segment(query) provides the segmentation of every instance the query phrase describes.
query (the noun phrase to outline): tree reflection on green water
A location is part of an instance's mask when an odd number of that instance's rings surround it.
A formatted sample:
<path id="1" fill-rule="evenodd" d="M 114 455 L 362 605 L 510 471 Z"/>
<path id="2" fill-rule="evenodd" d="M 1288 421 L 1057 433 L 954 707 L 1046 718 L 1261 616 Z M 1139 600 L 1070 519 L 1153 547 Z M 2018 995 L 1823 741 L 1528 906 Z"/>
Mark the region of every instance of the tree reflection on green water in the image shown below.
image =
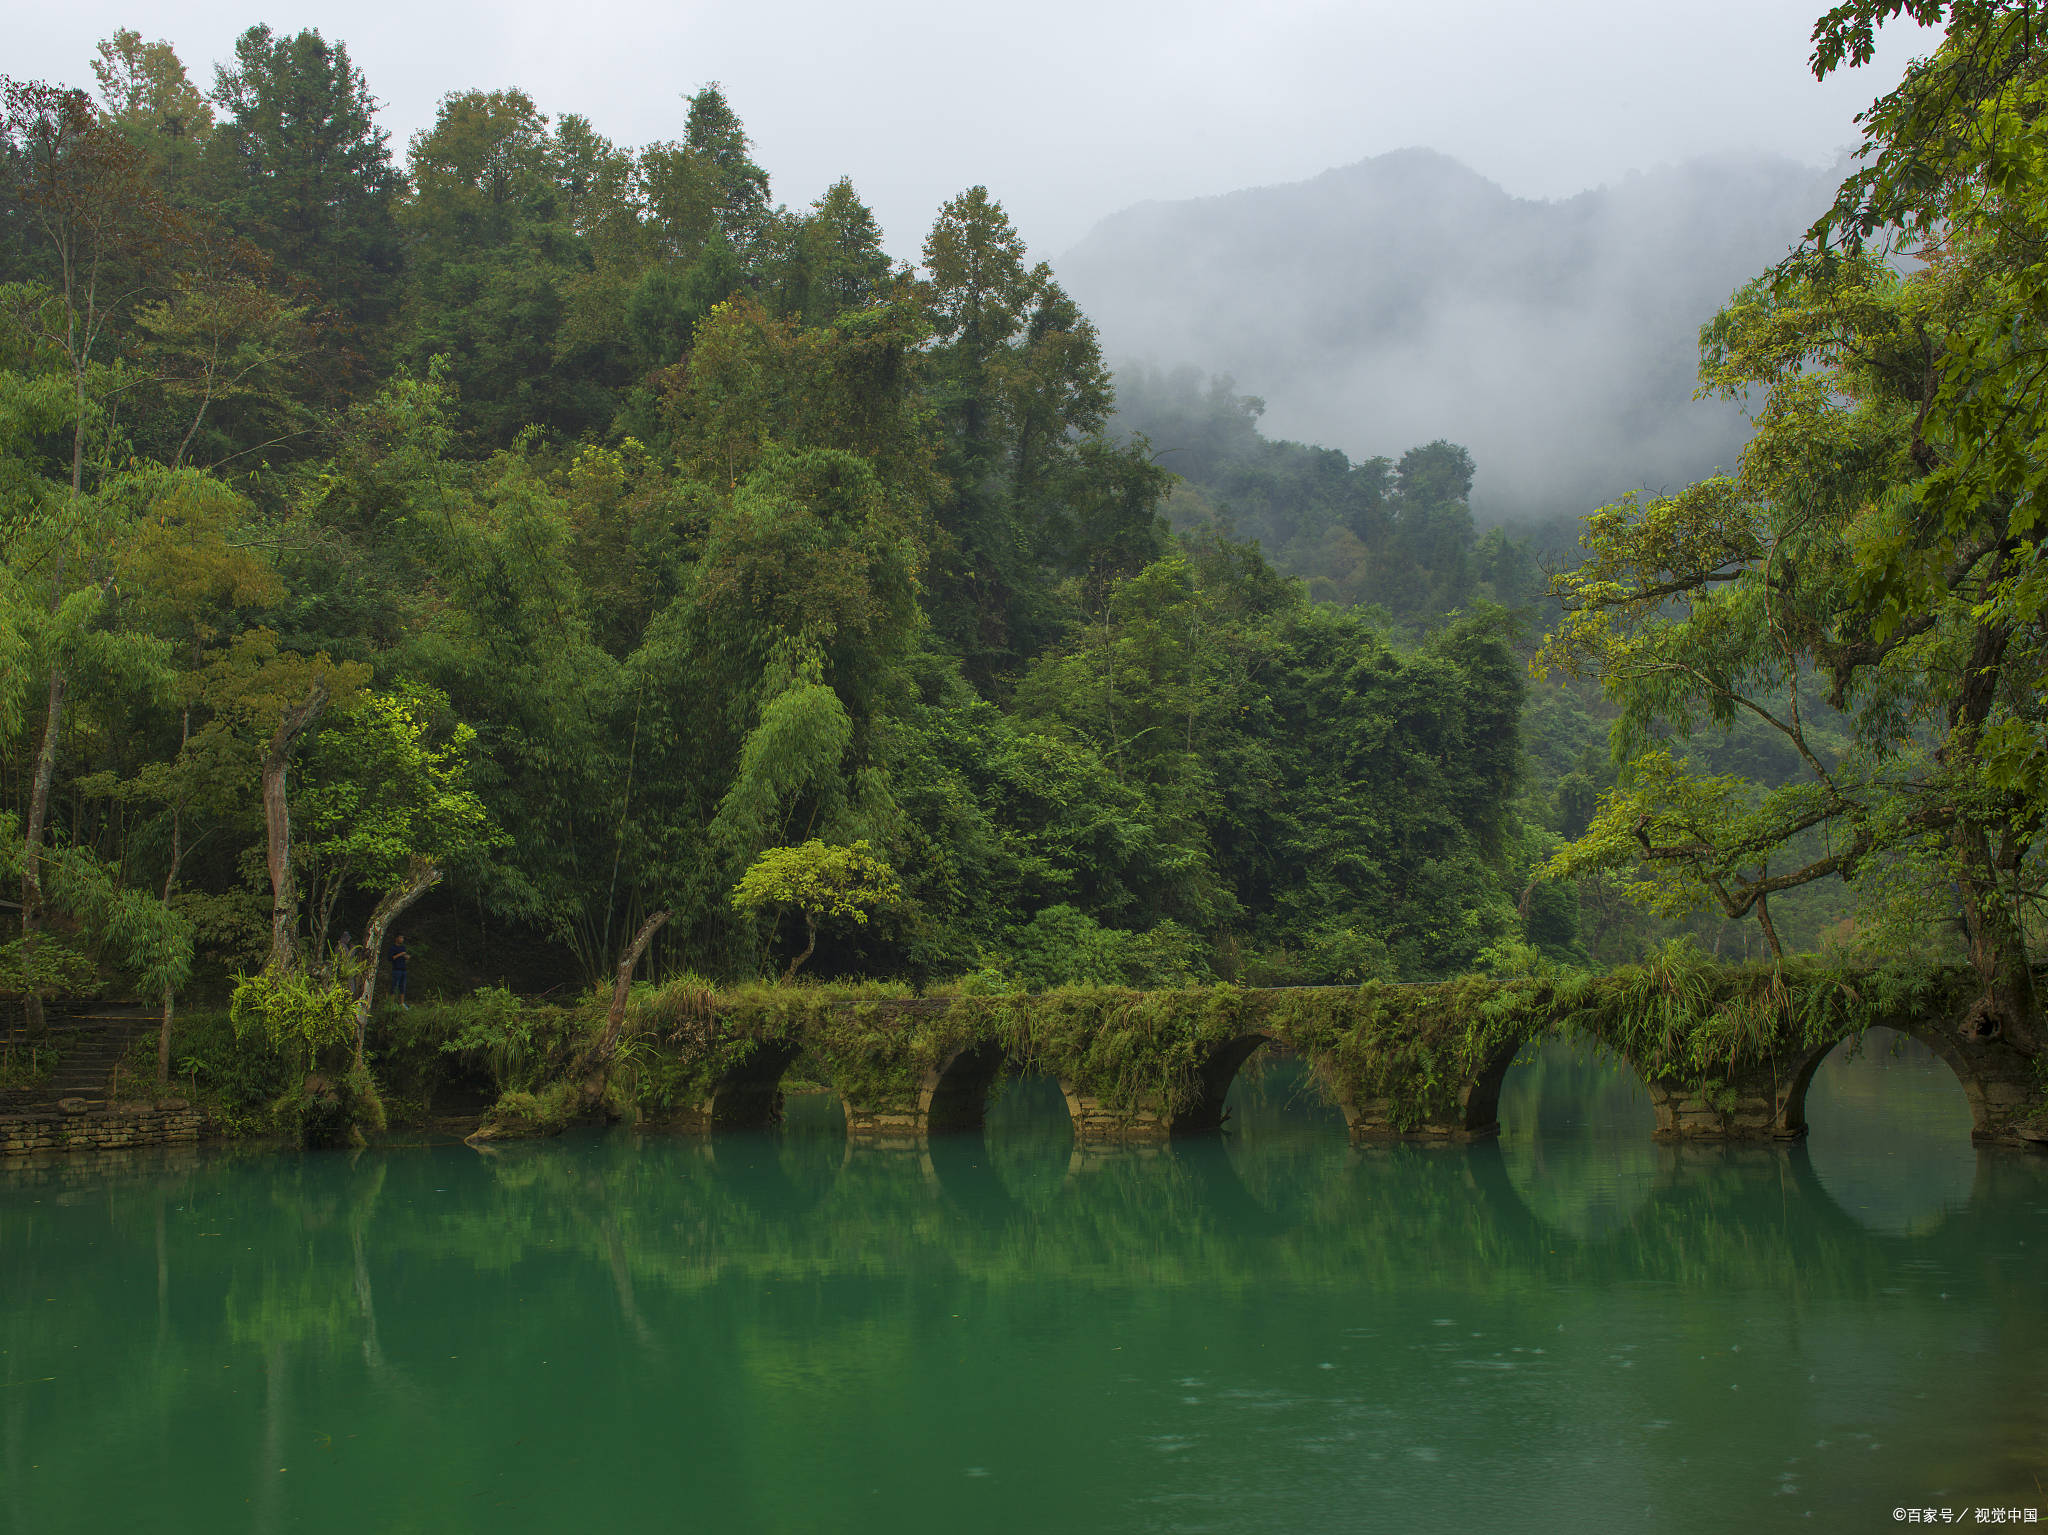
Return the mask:
<path id="1" fill-rule="evenodd" d="M 1855 1219 L 1878 1232 L 1924 1234 L 1967 1206 L 1977 1177 L 1977 1156 L 1968 1142 L 1972 1120 L 1966 1096 L 1952 1072 L 1927 1046 L 1895 1030 L 1879 1028 L 1832 1051 L 1817 1072 L 1806 1099 L 1811 1159 L 1820 1183 Z"/>
<path id="2" fill-rule="evenodd" d="M 1659 1149 L 1651 1139 L 1655 1121 L 1648 1094 L 1635 1072 L 1614 1053 L 1587 1042 L 1552 1040 L 1525 1045 L 1503 1083 L 1499 1110 L 1504 1158 L 1519 1196 L 1545 1225 L 1576 1238 L 1596 1241 L 1628 1226 L 1640 1215 L 1659 1178 Z"/>
<path id="3" fill-rule="evenodd" d="M 1498 1145 L 1353 1149 L 1286 1060 L 1239 1084 L 1225 1137 L 1160 1149 L 1076 1147 L 1048 1082 L 1010 1083 L 982 1136 L 904 1148 L 849 1146 L 830 1100 L 797 1098 L 781 1134 L 708 1138 L 594 1135 L 480 1155 L 460 1146 L 394 1147 L 353 1157 L 191 1153 L 0 1172 L 0 1529 L 561 1530 L 612 1524 L 681 1530 L 1293 1530 L 1869 1528 L 1897 1504 L 2033 1503 L 2045 1436 L 2048 1165 L 1947 1138 L 1937 1179 L 1901 1148 L 1905 1125 L 1939 1135 L 1928 1074 L 1831 1061 L 1816 1084 L 1812 1149 L 1656 1146 L 1640 1088 L 1597 1060 L 1544 1050 L 1510 1072 Z"/>

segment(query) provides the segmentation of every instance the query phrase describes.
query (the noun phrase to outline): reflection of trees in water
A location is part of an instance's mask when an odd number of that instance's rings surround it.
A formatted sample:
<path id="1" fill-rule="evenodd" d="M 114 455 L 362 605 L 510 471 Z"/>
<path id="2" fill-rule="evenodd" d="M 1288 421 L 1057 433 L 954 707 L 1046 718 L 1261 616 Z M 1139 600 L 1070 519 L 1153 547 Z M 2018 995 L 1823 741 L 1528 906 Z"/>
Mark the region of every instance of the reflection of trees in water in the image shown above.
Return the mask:
<path id="1" fill-rule="evenodd" d="M 982 1139 L 990 1167 L 1017 1204 L 1032 1210 L 1048 1210 L 1062 1197 L 1074 1143 L 1071 1122 L 1058 1082 L 1050 1076 L 1004 1074 L 992 1094 Z"/>
<path id="2" fill-rule="evenodd" d="M 1927 1046 L 1896 1030 L 1876 1028 L 1837 1047 L 1819 1064 L 1805 1102 L 1812 1160 L 1819 1179 L 1842 1207 L 1871 1230 L 1893 1234 L 1925 1233 L 1968 1204 L 1980 1159 L 1969 1139 L 1973 1122 L 1967 1098 L 1953 1072 Z"/>
<path id="3" fill-rule="evenodd" d="M 1500 1113 L 1504 1136 L 1510 1139 L 1603 1139 L 1630 1136 L 1646 1139 L 1656 1124 L 1648 1093 L 1638 1074 L 1620 1056 L 1596 1042 L 1555 1038 L 1524 1044 L 1502 1085 Z"/>
<path id="4" fill-rule="evenodd" d="M 1555 1039 L 1525 1045 L 1503 1081 L 1499 1111 L 1508 1174 L 1522 1200 L 1545 1226 L 1581 1239 L 1596 1240 L 1609 1236 L 1639 1217 L 1658 1178 L 1659 1159 L 1651 1135 L 1656 1120 L 1646 1089 L 1633 1069 L 1615 1053 L 1590 1042 Z"/>
<path id="5" fill-rule="evenodd" d="M 1207 1317 L 1222 1297 L 1308 1296 L 1429 1296 L 1429 1305 L 1530 1307 L 1546 1296 L 1681 1292 L 1706 1301 L 1760 1292 L 1857 1316 L 1897 1307 L 1902 1277 L 1935 1260 L 1999 1319 L 1983 1343 L 1987 1384 L 2019 1407 L 1984 1452 L 2012 1461 L 2040 1436 L 2029 1424 L 2044 1346 L 2038 1271 L 2015 1262 L 2013 1213 L 2048 1206 L 2048 1167 L 2017 1157 L 1986 1158 L 1975 1198 L 1932 1235 L 1879 1238 L 1844 1216 L 1797 1147 L 1638 1146 L 1650 1176 L 1634 1216 L 1578 1242 L 1531 1198 L 1525 1172 L 1538 1167 L 1569 1209 L 1569 1139 L 1522 1164 L 1513 1130 L 1501 1146 L 1352 1148 L 1245 1114 L 1241 1130 L 1207 1145 L 1076 1154 L 1050 1110 L 1037 1137 L 964 1137 L 935 1152 L 863 1151 L 822 1135 L 692 1138 L 585 1136 L 497 1151 L 190 1161 L 168 1187 L 160 1176 L 99 1180 L 87 1202 L 59 1207 L 10 1196 L 1 1237 L 0 1329 L 12 1378 L 73 1371 L 80 1351 L 125 1360 L 104 1389 L 64 1395 L 46 1420 L 8 1403 L 8 1458 L 31 1447 L 62 1475 L 89 1478 L 98 1458 L 139 1454 L 135 1427 L 175 1414 L 174 1451 L 238 1477 L 260 1457 L 271 1474 L 337 1420 L 306 1417 L 314 1397 L 358 1390 L 388 1443 L 431 1442 L 516 1360 L 523 1380 L 562 1351 L 663 1363 L 645 1373 L 699 1389 L 677 1442 L 815 1442 L 847 1400 L 901 1401 L 919 1371 L 969 1368 L 978 1336 L 1057 1348 L 1080 1311 Z M 1077 1364 L 1077 1392 L 1112 1381 L 1103 1364 Z M 151 1277 L 161 1272 L 171 1299 L 168 1343 Z M 961 1165 L 993 1175 L 976 1194 Z M 450 1528 L 467 1518 L 451 1492 Z"/>
<path id="6" fill-rule="evenodd" d="M 1223 1141 L 1232 1168 L 1249 1197 L 1286 1224 L 1308 1219 L 1312 1211 L 1314 1192 L 1349 1166 L 1353 1156 L 1342 1111 L 1329 1103 L 1303 1058 L 1261 1050 L 1241 1069 L 1225 1102 L 1228 1113 Z"/>

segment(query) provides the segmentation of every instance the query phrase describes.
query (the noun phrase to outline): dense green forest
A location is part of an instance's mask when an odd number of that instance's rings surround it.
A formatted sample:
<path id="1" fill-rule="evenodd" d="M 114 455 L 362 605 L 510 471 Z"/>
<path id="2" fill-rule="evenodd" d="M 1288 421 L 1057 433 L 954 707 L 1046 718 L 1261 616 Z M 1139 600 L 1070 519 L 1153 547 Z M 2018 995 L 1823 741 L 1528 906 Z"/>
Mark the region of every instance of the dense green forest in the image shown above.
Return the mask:
<path id="1" fill-rule="evenodd" d="M 1676 930 L 1759 954 L 1857 939 L 1965 948 L 2019 1018 L 2042 810 L 2034 379 L 2022 363 L 2041 305 L 2042 179 L 1980 128 L 2000 111 L 2033 134 L 2040 64 L 2024 5 L 1958 7 L 1944 48 L 1867 118 L 1871 154 L 1807 247 L 1744 291 L 1702 333 L 1706 385 L 1753 402 L 1758 433 L 1735 475 L 1603 510 L 1571 533 L 1473 529 L 1470 455 L 1444 441 L 1373 461 L 1267 438 L 1228 383 L 1133 375 L 1120 402 L 1090 324 L 983 187 L 941 208 L 914 267 L 894 262 L 850 181 L 799 207 L 776 202 L 735 110 L 715 85 L 679 104 L 677 139 L 629 149 L 513 90 L 455 92 L 399 156 L 341 42 L 251 28 L 203 91 L 169 47 L 124 30 L 100 46 L 92 91 L 8 82 L 0 179 L 0 811 L 19 921 L 0 957 L 0 989 L 29 999 L 100 984 L 171 1001 L 247 973 L 346 973 L 350 941 L 407 930 L 427 987 L 579 988 L 633 962 L 732 980 L 776 973 L 989 985 L 1347 982 L 1628 957 Z M 1817 70 L 1857 62 L 1885 5 L 1871 0 L 1823 23 Z"/>
<path id="2" fill-rule="evenodd" d="M 1488 596 L 1460 450 L 1433 444 L 1375 501 L 1376 581 L 1313 594 L 1220 527 L 1173 528 L 1161 512 L 1175 479 L 1143 438 L 1109 428 L 1115 397 L 1091 327 L 981 187 L 941 209 L 915 271 L 895 263 L 849 182 L 800 209 L 776 203 L 739 120 L 716 86 L 678 106 L 679 139 L 627 150 L 511 91 L 454 93 L 400 159 L 374 122 L 369 87 L 338 41 L 250 29 L 203 93 L 168 46 L 125 31 L 101 46 L 94 93 L 10 84 L 0 235 L 0 439 L 7 505 L 0 758 L 22 914 L 6 987 L 56 992 L 98 973 L 148 991 L 212 986 L 280 957 L 322 967 L 398 900 L 428 985 L 576 986 L 607 973 L 649 913 L 668 911 L 651 963 L 733 978 L 780 970 L 1038 985 L 1068 980 L 1307 982 L 1453 974 L 1528 936 L 1576 956 L 1576 902 L 1524 897 L 1550 828 L 1523 795 L 1526 636 Z M 870 902 L 800 900 L 852 848 L 882 872 Z M 779 849 L 785 883 L 735 903 L 742 875 Z"/>

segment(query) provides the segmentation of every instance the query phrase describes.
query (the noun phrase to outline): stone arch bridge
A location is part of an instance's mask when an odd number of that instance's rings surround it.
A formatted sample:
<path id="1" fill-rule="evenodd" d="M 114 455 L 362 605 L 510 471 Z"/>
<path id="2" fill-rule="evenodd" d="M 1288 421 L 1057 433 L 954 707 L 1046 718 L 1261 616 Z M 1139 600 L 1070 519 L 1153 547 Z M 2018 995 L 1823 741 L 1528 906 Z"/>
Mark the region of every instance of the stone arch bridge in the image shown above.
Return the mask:
<path id="1" fill-rule="evenodd" d="M 1354 1140 L 1472 1141 L 1496 1135 L 1502 1083 L 1523 1044 L 1559 1034 L 1600 1042 L 1628 1061 L 1648 1087 L 1660 1140 L 1719 1142 L 1790 1140 L 1805 1135 L 1807 1091 L 1823 1059 L 1870 1026 L 1889 1026 L 1923 1042 L 1953 1071 L 1969 1102 L 1975 1142 L 2048 1148 L 2043 1074 L 2036 1054 L 2003 1039 L 1978 1039 L 1966 1032 L 1962 1007 L 1911 1011 L 1845 1021 L 1738 1054 L 1708 1071 L 1686 1072 L 1603 1034 L 1569 1012 L 1539 1013 L 1485 1035 L 1478 1047 L 1419 1058 L 1392 1042 L 1303 1027 L 1285 1003 L 1311 992 L 1352 995 L 1347 987 L 1233 991 L 1243 1024 L 1179 1042 L 1193 1060 L 1171 1102 L 1157 1093 L 1105 1093 L 1081 1072 L 1055 1069 L 1078 1141 L 1155 1140 L 1214 1133 L 1224 1124 L 1226 1098 L 1239 1071 L 1262 1049 L 1300 1054 L 1345 1118 Z M 911 1139 L 981 1129 L 995 1085 L 1008 1071 L 1047 1068 L 1026 1049 L 992 1032 L 966 1038 L 887 1088 L 841 1093 L 850 1136 L 861 1140 Z M 692 1097 L 651 1119 L 677 1129 L 760 1129 L 780 1119 L 783 1077 L 807 1050 L 801 1028 L 755 1041 Z M 863 1009 L 873 1038 L 973 1005 L 941 999 L 900 999 L 840 1004 Z"/>

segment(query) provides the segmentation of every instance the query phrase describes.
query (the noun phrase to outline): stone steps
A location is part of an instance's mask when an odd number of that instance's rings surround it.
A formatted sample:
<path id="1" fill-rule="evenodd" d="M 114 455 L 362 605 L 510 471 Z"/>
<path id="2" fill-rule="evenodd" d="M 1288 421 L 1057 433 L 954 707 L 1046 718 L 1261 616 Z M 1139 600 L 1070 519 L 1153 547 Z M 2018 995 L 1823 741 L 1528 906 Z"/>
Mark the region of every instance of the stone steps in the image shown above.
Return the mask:
<path id="1" fill-rule="evenodd" d="M 19 1023 L 0 1031 L 0 1047 L 24 1048 L 32 1045 L 56 1053 L 57 1058 L 46 1084 L 33 1091 L 0 1093 L 0 1113 L 50 1108 L 63 1099 L 82 1099 L 95 1110 L 115 1101 L 115 1067 L 124 1065 L 131 1045 L 147 1028 L 152 1018 L 143 1008 L 99 1008 L 61 1013 L 52 1007 L 44 1032 L 32 1041 Z M 134 1097 L 135 1076 L 123 1069 L 120 1075 L 120 1098 Z"/>

